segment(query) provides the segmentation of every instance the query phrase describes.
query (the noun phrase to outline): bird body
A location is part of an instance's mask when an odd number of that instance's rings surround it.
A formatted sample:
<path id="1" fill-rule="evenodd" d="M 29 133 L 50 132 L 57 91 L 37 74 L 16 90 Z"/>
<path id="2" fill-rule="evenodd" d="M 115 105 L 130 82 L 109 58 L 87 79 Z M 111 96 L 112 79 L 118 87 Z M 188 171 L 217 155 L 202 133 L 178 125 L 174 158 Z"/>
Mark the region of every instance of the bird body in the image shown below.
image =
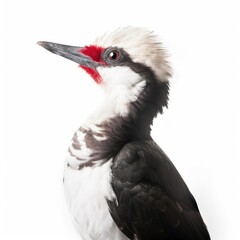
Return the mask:
<path id="1" fill-rule="evenodd" d="M 209 240 L 210 236 L 199 212 L 197 204 L 184 181 L 172 163 L 167 156 L 151 137 L 151 127 L 153 119 L 157 114 L 162 112 L 168 101 L 169 84 L 168 80 L 171 75 L 165 52 L 155 36 L 150 31 L 140 28 L 122 28 L 98 38 L 94 44 L 81 48 L 46 42 L 38 43 L 52 52 L 77 62 L 102 88 L 106 94 L 102 105 L 75 133 L 69 147 L 65 165 L 64 178 L 64 186 L 68 205 L 75 224 L 83 240 L 123 240 L 127 239 L 142 240 Z"/>

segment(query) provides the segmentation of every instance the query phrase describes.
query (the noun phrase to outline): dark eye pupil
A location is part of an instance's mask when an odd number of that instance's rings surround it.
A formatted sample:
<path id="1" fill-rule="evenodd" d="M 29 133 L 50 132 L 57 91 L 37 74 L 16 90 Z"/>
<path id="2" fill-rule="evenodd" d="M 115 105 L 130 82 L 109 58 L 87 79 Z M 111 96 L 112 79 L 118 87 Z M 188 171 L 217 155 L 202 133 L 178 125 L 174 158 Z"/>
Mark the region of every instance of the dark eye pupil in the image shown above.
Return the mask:
<path id="1" fill-rule="evenodd" d="M 117 51 L 111 51 L 108 56 L 110 58 L 108 59 L 114 60 L 118 60 L 119 58 L 119 52 Z"/>

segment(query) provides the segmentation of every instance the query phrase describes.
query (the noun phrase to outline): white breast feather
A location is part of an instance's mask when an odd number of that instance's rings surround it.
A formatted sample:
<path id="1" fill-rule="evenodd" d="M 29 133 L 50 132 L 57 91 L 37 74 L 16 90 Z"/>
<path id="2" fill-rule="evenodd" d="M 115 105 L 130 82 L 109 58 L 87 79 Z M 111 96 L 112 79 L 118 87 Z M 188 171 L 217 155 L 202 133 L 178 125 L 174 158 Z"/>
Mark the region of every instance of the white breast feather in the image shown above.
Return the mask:
<path id="1" fill-rule="evenodd" d="M 106 199 L 111 200 L 115 200 L 115 196 L 110 184 L 111 178 L 111 173 L 110 169 L 111 165 L 111 160 L 101 166 L 95 167 L 85 167 L 80 171 L 66 167 L 64 175 L 64 183 L 66 199 L 75 224 L 83 240 L 127 240 L 128 238 L 122 234 L 114 222 L 109 212 L 109 211 Z"/>

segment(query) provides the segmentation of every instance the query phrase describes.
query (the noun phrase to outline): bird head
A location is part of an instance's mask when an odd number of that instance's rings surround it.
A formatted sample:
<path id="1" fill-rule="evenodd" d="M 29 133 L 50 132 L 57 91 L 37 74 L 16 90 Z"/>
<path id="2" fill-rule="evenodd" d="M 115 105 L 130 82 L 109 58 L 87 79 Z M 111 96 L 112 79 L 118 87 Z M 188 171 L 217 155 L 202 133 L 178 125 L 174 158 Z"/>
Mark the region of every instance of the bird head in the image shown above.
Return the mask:
<path id="1" fill-rule="evenodd" d="M 83 69 L 94 79 L 96 83 L 103 87 L 107 91 L 108 95 L 116 99 L 116 105 L 120 102 L 125 106 L 142 98 L 154 98 L 153 104 L 158 105 L 158 111 L 162 112 L 162 107 L 167 105 L 168 95 L 168 80 L 171 75 L 171 70 L 166 59 L 166 54 L 161 44 L 156 36 L 150 31 L 143 28 L 130 27 L 120 28 L 111 33 L 108 33 L 96 39 L 94 43 L 90 45 L 82 47 L 71 46 L 42 41 L 37 43 L 51 52 L 76 62 Z M 160 98 L 160 103 L 154 103 Z"/>

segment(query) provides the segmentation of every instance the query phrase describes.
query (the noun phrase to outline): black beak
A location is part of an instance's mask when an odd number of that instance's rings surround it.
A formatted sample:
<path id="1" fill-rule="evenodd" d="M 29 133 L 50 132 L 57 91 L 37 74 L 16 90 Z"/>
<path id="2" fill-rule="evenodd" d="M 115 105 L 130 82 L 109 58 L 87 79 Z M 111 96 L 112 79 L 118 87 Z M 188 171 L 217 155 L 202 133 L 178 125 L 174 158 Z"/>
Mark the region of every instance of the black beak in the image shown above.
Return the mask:
<path id="1" fill-rule="evenodd" d="M 81 51 L 82 47 L 71 46 L 54 43 L 51 42 L 39 41 L 38 44 L 51 52 L 55 54 L 59 55 L 75 62 L 83 66 L 89 67 L 94 69 L 100 65 L 99 63 L 94 61 L 89 57 L 81 53 Z"/>

